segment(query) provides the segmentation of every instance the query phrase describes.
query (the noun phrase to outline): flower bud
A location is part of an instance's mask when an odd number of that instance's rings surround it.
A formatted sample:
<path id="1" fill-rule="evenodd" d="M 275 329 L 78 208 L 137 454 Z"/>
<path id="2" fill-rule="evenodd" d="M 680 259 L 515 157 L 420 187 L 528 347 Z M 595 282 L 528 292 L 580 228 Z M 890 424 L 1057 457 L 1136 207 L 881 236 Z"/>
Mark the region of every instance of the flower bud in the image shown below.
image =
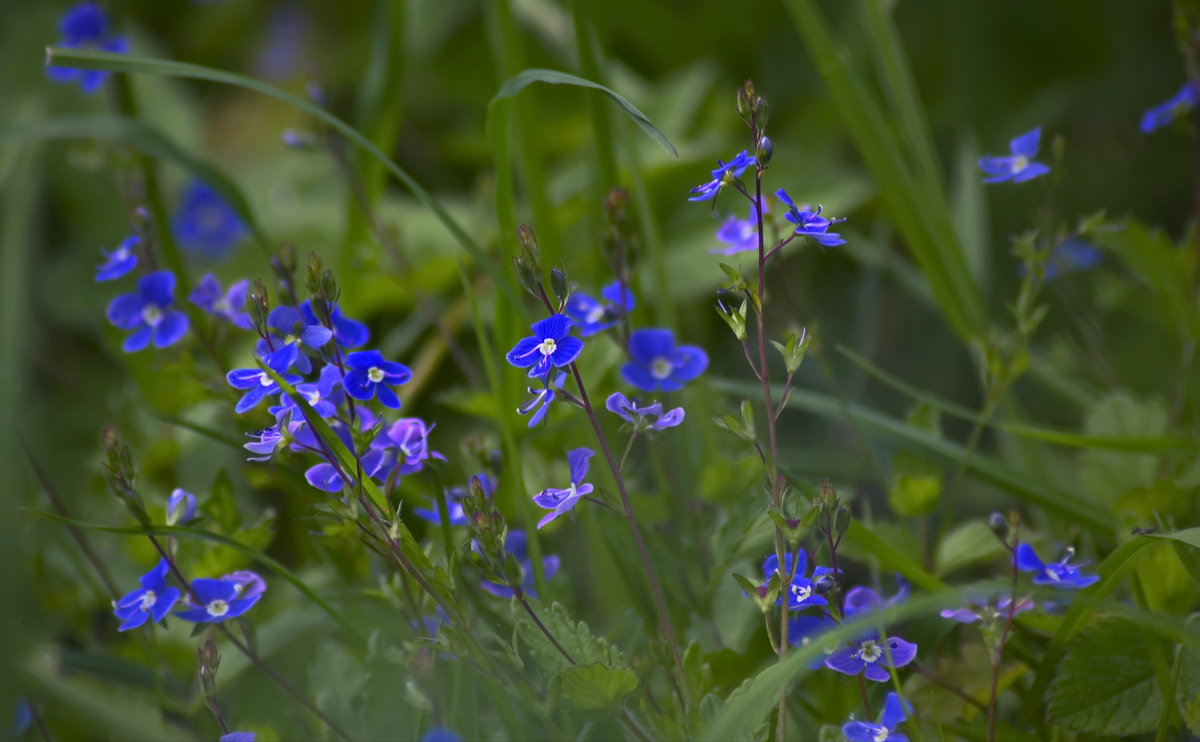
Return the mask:
<path id="1" fill-rule="evenodd" d="M 267 319 L 270 309 L 268 295 L 265 284 L 259 279 L 255 279 L 246 297 L 245 304 L 246 311 L 250 314 L 252 322 L 260 335 L 265 335 Z"/>
<path id="2" fill-rule="evenodd" d="M 824 574 L 813 581 L 813 586 L 814 592 L 818 595 L 825 595 L 834 589 L 836 583 L 833 577 L 829 574 Z"/>
<path id="3" fill-rule="evenodd" d="M 1002 543 L 1007 543 L 1010 527 L 1008 520 L 1000 512 L 992 512 L 988 518 L 988 526 L 996 536 Z"/>
<path id="4" fill-rule="evenodd" d="M 760 169 L 766 166 L 772 158 L 773 152 L 773 143 L 768 137 L 764 136 L 759 141 L 756 153 L 756 160 Z"/>

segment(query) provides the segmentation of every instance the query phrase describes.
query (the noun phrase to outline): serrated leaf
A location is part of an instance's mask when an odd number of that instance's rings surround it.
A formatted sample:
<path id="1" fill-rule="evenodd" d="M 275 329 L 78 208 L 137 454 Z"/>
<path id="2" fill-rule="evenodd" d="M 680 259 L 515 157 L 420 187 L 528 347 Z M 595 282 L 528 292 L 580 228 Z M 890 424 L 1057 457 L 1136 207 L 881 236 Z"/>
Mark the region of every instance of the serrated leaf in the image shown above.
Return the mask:
<path id="1" fill-rule="evenodd" d="M 1162 702 L 1150 657 L 1150 640 L 1142 629 L 1126 619 L 1106 619 L 1088 629 L 1068 645 L 1051 688 L 1048 715 L 1050 720 L 1070 731 L 1106 735 L 1125 735 L 1145 733 L 1154 729 L 1162 709 Z"/>
<path id="2" fill-rule="evenodd" d="M 526 601 L 547 629 L 575 661 L 576 665 L 600 663 L 614 667 L 624 667 L 628 664 L 621 650 L 602 638 L 594 636 L 585 622 L 575 621 L 561 604 L 555 603 L 547 608 L 536 599 L 527 596 Z M 573 666 L 550 642 L 515 599 L 511 603 L 512 614 L 521 639 L 528 645 L 537 665 L 549 675 Z"/>
<path id="3" fill-rule="evenodd" d="M 1113 506 L 1122 495 L 1133 490 L 1153 486 L 1156 477 L 1157 459 L 1154 455 L 1089 450 L 1082 453 L 1080 475 L 1081 481 L 1093 500 Z M 1143 401 L 1125 392 L 1116 392 L 1102 400 L 1090 410 L 1084 424 L 1084 433 L 1093 436 L 1128 436 L 1155 437 L 1163 435 L 1167 428 L 1167 413 L 1161 404 Z"/>
<path id="4" fill-rule="evenodd" d="M 625 667 L 611 667 L 598 662 L 592 664 L 570 667 L 558 673 L 557 680 L 563 697 L 580 708 L 588 710 L 615 710 L 619 708 L 623 699 L 637 688 L 639 684 L 637 674 Z"/>

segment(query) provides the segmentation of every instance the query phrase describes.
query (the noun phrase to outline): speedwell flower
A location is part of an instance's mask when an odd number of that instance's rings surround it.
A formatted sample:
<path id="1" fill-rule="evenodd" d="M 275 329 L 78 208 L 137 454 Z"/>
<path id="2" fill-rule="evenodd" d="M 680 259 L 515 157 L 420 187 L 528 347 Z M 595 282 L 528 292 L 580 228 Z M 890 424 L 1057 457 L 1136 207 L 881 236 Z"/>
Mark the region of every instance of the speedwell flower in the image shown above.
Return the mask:
<path id="1" fill-rule="evenodd" d="M 517 408 L 518 413 L 523 415 L 533 413 L 527 427 L 536 427 L 545 417 L 552 403 L 555 399 L 566 378 L 565 372 L 558 372 L 552 382 L 548 376 L 542 379 L 543 387 L 527 387 L 527 392 L 533 397 Z"/>
<path id="2" fill-rule="evenodd" d="M 355 348 L 363 345 L 369 340 L 369 331 L 365 324 L 344 316 L 340 307 L 335 305 L 330 314 L 333 335 L 337 343 L 344 348 Z M 307 300 L 301 304 L 300 309 L 307 324 L 312 325 L 321 325 L 312 307 L 311 302 Z"/>
<path id="3" fill-rule="evenodd" d="M 329 364 L 322 368 L 317 381 L 295 384 L 295 390 L 319 416 L 327 418 L 335 415 L 338 406 L 344 398 L 341 390 L 342 378 L 341 373 L 335 365 Z M 269 408 L 269 412 L 278 419 L 285 413 L 290 413 L 298 404 L 285 392 L 280 398 L 280 404 Z"/>
<path id="4" fill-rule="evenodd" d="M 96 267 L 95 281 L 99 282 L 117 279 L 131 272 L 138 264 L 138 258 L 136 251 L 141 242 L 140 236 L 133 234 L 128 237 L 115 249 L 111 251 L 102 251 L 104 262 Z"/>
<path id="5" fill-rule="evenodd" d="M 248 313 L 243 309 L 249 285 L 249 280 L 242 280 L 231 284 L 227 292 L 223 293 L 219 281 L 211 274 L 206 274 L 187 298 L 195 305 L 211 315 L 223 318 L 240 329 L 253 329 L 253 323 Z"/>
<path id="6" fill-rule="evenodd" d="M 633 359 L 622 367 L 622 377 L 628 383 L 644 392 L 681 390 L 685 383 L 698 377 L 707 367 L 708 359 L 704 351 L 694 346 L 677 346 L 670 330 L 654 328 L 635 330 L 630 334 L 628 349 Z"/>
<path id="7" fill-rule="evenodd" d="M 458 487 L 447 488 L 444 494 L 450 526 L 463 526 L 468 524 L 468 519 L 462 501 L 470 495 L 469 487 Z M 434 502 L 429 508 L 413 508 L 413 513 L 425 520 L 435 524 L 441 524 L 441 515 Z M 488 498 L 492 496 L 497 485 L 496 479 L 487 473 L 481 472 L 472 478 L 478 480 L 483 491 Z"/>
<path id="8" fill-rule="evenodd" d="M 1027 543 L 1022 543 L 1018 547 L 1014 557 L 1017 568 L 1022 571 L 1034 572 L 1033 583 L 1037 585 L 1051 585 L 1055 587 L 1069 589 L 1081 589 L 1099 581 L 1100 577 L 1096 575 L 1083 575 L 1078 567 L 1087 565 L 1070 565 L 1069 562 L 1074 555 L 1074 548 L 1068 549 L 1065 558 L 1060 562 L 1046 564 L 1038 556 L 1032 546 Z"/>
<path id="9" fill-rule="evenodd" d="M 727 163 L 718 159 L 718 168 L 712 171 L 712 180 L 691 189 L 692 196 L 687 200 L 692 201 L 708 200 L 715 197 L 723 187 L 738 178 L 751 166 L 756 164 L 756 157 L 744 150 Z"/>
<path id="10" fill-rule="evenodd" d="M 589 466 L 589 460 L 595 452 L 587 448 L 577 448 L 567 454 L 570 474 L 570 485 L 567 489 L 551 488 L 545 489 L 533 497 L 533 502 L 540 507 L 551 511 L 538 522 L 537 528 L 540 529 L 563 514 L 573 509 L 579 500 L 593 491 L 593 485 L 584 482 Z"/>
<path id="11" fill-rule="evenodd" d="M 274 452 L 284 441 L 277 424 L 253 433 L 247 433 L 246 437 L 252 441 L 244 444 L 243 448 L 258 455 L 246 458 L 249 461 L 266 461 L 270 460 Z"/>
<path id="12" fill-rule="evenodd" d="M 843 726 L 842 732 L 846 742 L 907 742 L 908 737 L 895 731 L 900 724 L 905 722 L 912 710 L 911 704 L 903 700 L 894 692 L 888 692 L 884 708 L 877 724 L 868 722 L 852 721 Z"/>
<path id="13" fill-rule="evenodd" d="M 1185 114 L 1193 108 L 1196 102 L 1195 90 L 1191 82 L 1186 82 L 1174 96 L 1163 103 L 1146 110 L 1141 120 L 1140 127 L 1143 133 L 1148 134 L 1159 128 L 1167 125 L 1177 118 Z"/>
<path id="14" fill-rule="evenodd" d="M 127 594 L 114 603 L 114 614 L 123 621 L 118 631 L 124 631 L 139 627 L 152 617 L 154 622 L 162 621 L 180 597 L 180 592 L 177 588 L 169 586 L 166 581 L 169 565 L 166 559 L 162 559 L 155 567 L 139 579 L 141 587 Z"/>
<path id="15" fill-rule="evenodd" d="M 279 393 L 281 389 L 267 372 L 260 368 L 235 369 L 227 373 L 227 382 L 236 389 L 244 390 L 244 394 L 235 407 L 235 412 L 240 414 L 256 406 L 266 397 Z M 297 352 L 295 343 L 289 344 L 266 356 L 263 360 L 270 369 L 283 376 L 288 383 L 293 385 L 301 381 L 302 377 L 287 373 L 295 360 Z"/>
<path id="16" fill-rule="evenodd" d="M 844 600 L 844 607 L 846 616 L 851 616 L 895 605 L 907 599 L 909 594 L 909 586 L 902 576 L 896 575 L 898 590 L 891 598 L 883 598 L 880 593 L 869 587 L 856 587 L 847 591 Z"/>
<path id="17" fill-rule="evenodd" d="M 272 346 L 276 348 L 289 343 L 295 342 L 299 344 L 300 349 L 307 348 L 314 351 L 326 345 L 334 333 L 317 322 L 314 316 L 310 321 L 299 311 L 290 306 L 280 305 L 271 310 L 267 318 L 268 335 L 270 339 L 270 343 L 265 339 L 260 339 L 256 346 L 259 353 L 263 355 L 271 352 Z M 300 351 L 294 364 L 300 373 L 305 374 L 311 372 L 311 361 L 306 353 Z"/>
<path id="18" fill-rule="evenodd" d="M 73 6 L 64 13 L 59 22 L 59 30 L 62 37 L 56 45 L 70 49 L 95 50 L 116 53 L 128 53 L 128 41 L 122 36 L 109 34 L 109 21 L 102 9 L 93 1 L 89 0 Z M 63 83 L 78 83 L 82 92 L 90 94 L 96 92 L 110 75 L 110 71 L 48 66 L 45 70 L 52 81 Z"/>
<path id="19" fill-rule="evenodd" d="M 788 597 L 788 610 L 800 610 L 813 606 L 827 606 L 827 600 L 818 594 L 815 583 L 818 578 L 833 573 L 831 569 L 819 566 L 815 567 L 811 576 L 807 575 L 807 554 L 802 548 L 796 551 L 797 560 L 791 585 L 785 591 Z M 765 580 L 769 581 L 778 570 L 778 556 L 772 553 L 763 561 L 762 570 Z M 783 571 L 785 575 L 792 570 L 793 555 L 786 552 Z M 776 603 L 782 602 L 782 595 Z"/>
<path id="20" fill-rule="evenodd" d="M 191 593 L 196 602 L 188 601 L 192 607 L 172 614 L 183 620 L 195 623 L 218 623 L 240 616 L 249 610 L 261 598 L 261 591 L 250 597 L 239 597 L 240 591 L 238 583 L 232 580 L 220 579 L 198 578 L 191 581 Z"/>
<path id="21" fill-rule="evenodd" d="M 891 667 L 898 668 L 908 664 L 916 657 L 917 645 L 896 637 L 887 637 L 884 641 L 873 635 L 850 646 L 836 648 L 825 660 L 825 666 L 838 672 L 853 676 L 863 673 L 867 679 L 883 683 L 891 678 L 886 668 Z"/>
<path id="22" fill-rule="evenodd" d="M 831 225 L 845 221 L 846 218 L 830 219 L 820 216 L 822 208 L 819 204 L 814 212 L 809 205 L 797 206 L 782 187 L 776 192 L 776 196 L 788 207 L 788 211 L 785 215 L 785 219 L 795 225 L 794 231 L 796 235 L 809 237 L 823 246 L 828 247 L 845 244 L 845 240 L 839 234 L 826 232 Z"/>
<path id="23" fill-rule="evenodd" d="M 196 498 L 194 494 L 185 491 L 180 488 L 175 488 L 167 500 L 165 521 L 168 526 L 189 522 L 195 517 L 196 509 Z"/>
<path id="24" fill-rule="evenodd" d="M 405 365 L 385 360 L 379 352 L 373 350 L 349 353 L 345 360 L 347 371 L 343 381 L 343 386 L 347 394 L 356 400 L 367 401 L 377 396 L 381 404 L 392 409 L 400 408 L 400 401 L 391 387 L 406 384 L 412 377 L 410 369 Z"/>
<path id="25" fill-rule="evenodd" d="M 527 536 L 523 530 L 509 530 L 505 540 L 505 550 L 515 557 L 521 569 L 522 577 L 521 588 L 524 593 L 532 597 L 538 597 L 535 588 L 532 561 L 528 555 L 527 546 Z M 485 580 L 481 584 L 481 588 L 498 597 L 505 598 L 512 598 L 514 594 L 513 590 L 506 585 Z M 547 581 L 556 574 L 560 566 L 560 558 L 556 555 L 546 555 L 542 560 L 544 577 Z"/>
<path id="26" fill-rule="evenodd" d="M 723 243 L 728 247 L 711 249 L 709 252 L 713 254 L 730 255 L 741 252 L 757 250 L 758 246 L 758 236 L 757 209 L 752 202 L 749 208 L 749 218 L 742 220 L 730 215 L 716 233 L 717 240 Z"/>
<path id="27" fill-rule="evenodd" d="M 222 197 L 206 184 L 199 180 L 193 180 L 186 186 L 178 208 L 172 218 L 172 230 L 180 245 L 186 250 L 200 253 L 210 258 L 222 258 L 247 234 L 247 229 L 235 211 Z"/>
<path id="28" fill-rule="evenodd" d="M 579 331 L 582 337 L 587 337 L 616 325 L 622 316 L 632 311 L 635 305 L 635 297 L 627 284 L 622 292 L 621 281 L 614 281 L 602 289 L 600 299 L 581 293 L 572 293 L 566 305 L 566 311 Z"/>
<path id="29" fill-rule="evenodd" d="M 136 330 L 125 341 L 122 347 L 125 352 L 135 352 L 146 348 L 152 340 L 157 348 L 165 348 L 179 341 L 187 332 L 189 325 L 188 318 L 184 313 L 173 308 L 174 274 L 168 271 L 158 271 L 142 277 L 138 282 L 136 292 L 116 297 L 107 307 L 107 318 L 112 325 L 125 330 Z"/>
<path id="30" fill-rule="evenodd" d="M 968 601 L 967 607 L 956 609 L 945 609 L 940 612 L 941 617 L 963 623 L 973 623 L 979 621 L 990 622 L 999 617 L 1007 616 L 1012 600 L 1008 597 L 1000 597 L 993 606 L 989 601 Z M 1030 609 L 1034 607 L 1034 601 L 1030 598 L 1023 598 L 1018 600 L 1013 610 L 1014 615 Z"/>
<path id="31" fill-rule="evenodd" d="M 994 183 L 1010 181 L 1016 183 L 1024 182 L 1050 172 L 1049 166 L 1033 160 L 1038 152 L 1041 129 L 1040 127 L 1018 137 L 1010 142 L 1011 156 L 982 157 L 979 161 L 979 167 L 989 176 L 982 181 L 986 183 Z"/>
<path id="32" fill-rule="evenodd" d="M 532 336 L 521 339 L 506 356 L 506 360 L 512 365 L 521 368 L 531 367 L 528 376 L 532 378 L 548 376 L 552 367 L 562 367 L 574 362 L 583 349 L 583 341 L 569 335 L 573 322 L 566 314 L 556 314 L 531 326 Z"/>
<path id="33" fill-rule="evenodd" d="M 266 584 L 262 577 L 253 571 L 245 570 L 240 570 L 229 574 L 223 575 L 220 579 L 234 584 L 237 590 L 239 599 L 257 599 L 266 589 Z"/>
<path id="34" fill-rule="evenodd" d="M 652 430 L 659 431 L 679 425 L 683 421 L 685 413 L 682 407 L 677 407 L 664 413 L 662 404 L 658 402 L 645 406 L 639 406 L 636 400 L 631 401 L 623 393 L 617 392 L 609 396 L 606 401 L 606 408 L 634 426 L 635 430 Z"/>

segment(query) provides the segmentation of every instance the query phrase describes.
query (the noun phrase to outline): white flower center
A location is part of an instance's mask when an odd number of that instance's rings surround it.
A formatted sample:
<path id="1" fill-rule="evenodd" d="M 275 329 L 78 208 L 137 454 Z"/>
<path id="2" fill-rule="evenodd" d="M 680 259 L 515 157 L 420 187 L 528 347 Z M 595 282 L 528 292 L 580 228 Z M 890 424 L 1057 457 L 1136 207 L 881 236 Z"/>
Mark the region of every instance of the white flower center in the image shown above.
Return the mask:
<path id="1" fill-rule="evenodd" d="M 227 601 L 220 599 L 216 599 L 206 605 L 206 611 L 210 616 L 219 617 L 226 615 L 229 610 L 229 605 Z"/>
<path id="2" fill-rule="evenodd" d="M 269 374 L 264 372 L 260 374 L 260 385 L 264 387 L 269 387 L 274 383 L 272 379 Z"/>
<path id="3" fill-rule="evenodd" d="M 547 338 L 537 347 L 543 356 L 549 357 L 555 353 L 557 348 L 557 342 L 552 338 Z"/>
<path id="4" fill-rule="evenodd" d="M 1019 173 L 1028 167 L 1030 163 L 1029 159 L 1024 156 L 1015 156 L 1011 166 L 1011 171 L 1014 173 Z"/>
<path id="5" fill-rule="evenodd" d="M 585 319 L 590 325 L 601 321 L 605 315 L 605 309 L 603 305 L 598 304 L 586 315 Z"/>
<path id="6" fill-rule="evenodd" d="M 284 339 L 284 344 L 290 344 L 298 341 L 298 337 L 292 334 L 287 334 Z"/>
<path id="7" fill-rule="evenodd" d="M 314 406 L 321 401 L 321 396 L 319 390 L 314 390 L 314 391 L 304 394 L 310 406 Z"/>
<path id="8" fill-rule="evenodd" d="M 872 738 L 873 742 L 886 742 L 890 734 L 890 730 L 886 727 L 880 726 L 873 734 Z"/>
<path id="9" fill-rule="evenodd" d="M 385 372 L 378 367 L 372 366 L 367 373 L 369 380 L 374 383 L 379 383 L 383 381 L 385 377 Z"/>
<path id="10" fill-rule="evenodd" d="M 873 663 L 879 660 L 883 655 L 883 649 L 873 640 L 868 640 L 862 643 L 859 653 L 861 659 L 867 663 Z"/>
<path id="11" fill-rule="evenodd" d="M 147 590 L 141 598 L 140 610 L 143 612 L 150 612 L 152 608 L 156 603 L 157 597 L 155 592 L 151 590 Z"/>
<path id="12" fill-rule="evenodd" d="M 670 377 L 673 371 L 673 367 L 670 361 L 664 357 L 657 357 L 651 364 L 651 374 L 655 379 L 662 380 Z"/>
<path id="13" fill-rule="evenodd" d="M 163 318 L 163 312 L 157 305 L 149 304 L 142 309 L 142 318 L 145 323 L 151 327 L 157 327 Z"/>
<path id="14" fill-rule="evenodd" d="M 231 310 L 231 306 L 227 300 L 222 298 L 214 302 L 214 311 L 220 313 L 229 313 Z"/>
<path id="15" fill-rule="evenodd" d="M 113 261 L 123 261 L 129 259 L 130 254 L 129 248 L 121 247 L 111 256 Z"/>
<path id="16" fill-rule="evenodd" d="M 792 593 L 800 603 L 808 599 L 812 593 L 812 585 L 803 586 L 793 585 L 791 589 Z"/>

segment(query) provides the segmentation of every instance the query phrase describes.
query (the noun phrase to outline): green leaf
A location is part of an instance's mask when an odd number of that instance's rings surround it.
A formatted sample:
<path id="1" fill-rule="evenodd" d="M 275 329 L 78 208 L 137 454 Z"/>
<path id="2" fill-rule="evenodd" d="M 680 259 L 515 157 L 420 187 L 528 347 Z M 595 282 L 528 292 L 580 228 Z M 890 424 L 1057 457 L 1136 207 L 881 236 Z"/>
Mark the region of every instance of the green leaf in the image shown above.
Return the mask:
<path id="1" fill-rule="evenodd" d="M 638 109 L 624 97 L 607 87 L 574 75 L 549 69 L 527 69 L 510 78 L 503 83 L 491 101 L 512 97 L 529 85 L 536 82 L 551 84 L 563 84 L 594 89 L 604 93 L 620 107 L 639 128 L 670 153 L 673 157 L 678 158 L 678 153 L 665 134 Z"/>
<path id="2" fill-rule="evenodd" d="M 1126 735 L 1144 733 L 1155 729 L 1162 710 L 1162 701 L 1150 658 L 1150 640 L 1142 629 L 1126 619 L 1105 619 L 1084 632 L 1068 646 L 1052 687 L 1048 710 L 1048 719 L 1070 731 L 1107 735 Z"/>
<path id="3" fill-rule="evenodd" d="M 599 663 L 613 667 L 626 667 L 626 660 L 620 649 L 601 638 L 594 636 L 586 623 L 574 620 L 560 603 L 554 603 L 548 608 L 535 599 L 527 596 L 526 600 L 532 610 L 564 649 L 568 652 L 579 666 Z M 558 652 L 517 601 L 512 599 L 511 609 L 518 634 L 530 649 L 539 667 L 549 674 L 559 672 L 573 666 L 562 654 Z"/>
<path id="4" fill-rule="evenodd" d="M 893 457 L 891 475 L 888 492 L 888 501 L 893 511 L 899 516 L 914 516 L 931 512 L 936 505 L 943 491 L 942 468 L 921 455 L 906 451 L 900 451 Z"/>
<path id="5" fill-rule="evenodd" d="M 637 674 L 626 668 L 611 667 L 601 663 L 570 667 L 558 673 L 557 678 L 562 696 L 580 708 L 590 710 L 617 710 L 626 696 L 637 688 L 639 684 Z"/>
<path id="6" fill-rule="evenodd" d="M 855 519 L 851 523 L 844 539 L 850 544 L 870 554 L 878 559 L 881 566 L 888 571 L 901 574 L 917 587 L 932 591 L 945 590 L 947 586 L 942 581 L 925 571 L 920 565 L 890 543 L 880 538 Z"/>
<path id="7" fill-rule="evenodd" d="M 1155 483 L 1158 458 L 1149 454 L 1137 454 L 1106 451 L 1085 451 L 1081 461 L 1081 481 L 1093 500 L 1112 506 L 1123 495 L 1132 490 L 1149 487 Z M 1163 435 L 1167 430 L 1167 412 L 1160 403 L 1141 401 L 1127 392 L 1117 391 L 1104 398 L 1089 411 L 1084 423 L 1084 433 L 1093 436 L 1108 436 L 1153 437 Z"/>
<path id="8" fill-rule="evenodd" d="M 939 542 L 936 562 L 938 575 L 944 576 L 960 569 L 995 558 L 1006 549 L 984 520 L 971 520 L 958 525 Z"/>

